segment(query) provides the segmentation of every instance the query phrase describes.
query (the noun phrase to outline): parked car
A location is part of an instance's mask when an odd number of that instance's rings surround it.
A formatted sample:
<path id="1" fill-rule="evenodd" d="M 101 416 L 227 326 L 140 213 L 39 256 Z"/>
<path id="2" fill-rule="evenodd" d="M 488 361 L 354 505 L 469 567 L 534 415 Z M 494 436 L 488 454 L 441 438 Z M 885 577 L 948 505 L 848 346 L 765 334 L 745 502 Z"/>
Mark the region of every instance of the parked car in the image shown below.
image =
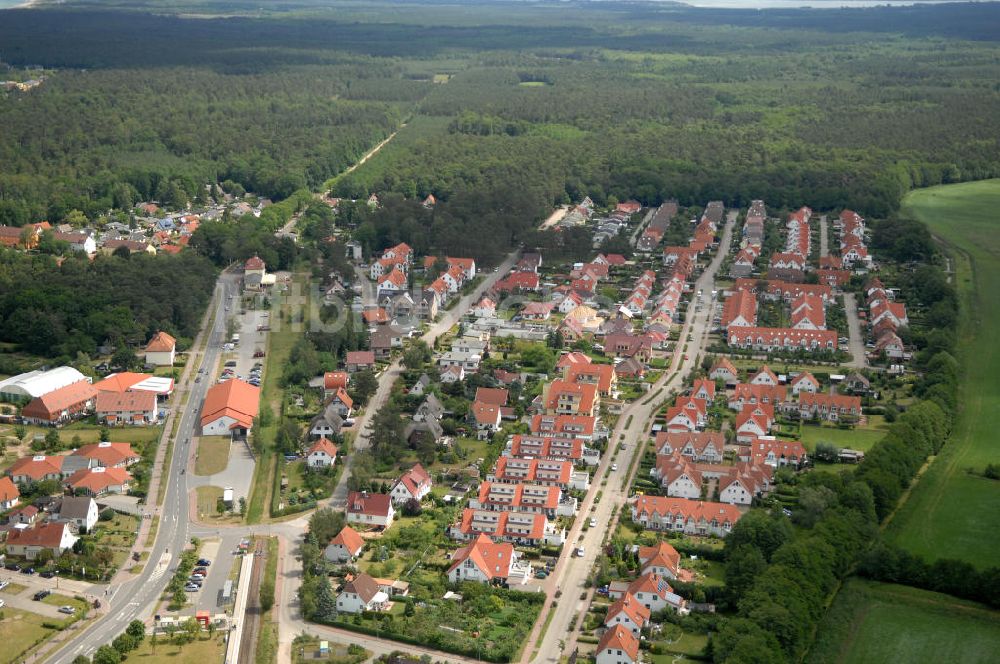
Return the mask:
<path id="1" fill-rule="evenodd" d="M 39 574 L 40 577 L 48 579 L 52 578 L 56 576 L 56 572 L 51 570 L 47 570 L 42 572 Z"/>
<path id="2" fill-rule="evenodd" d="M 40 590 L 33 595 L 33 601 L 40 601 L 44 599 L 50 595 L 52 591 L 46 590 Z"/>
<path id="3" fill-rule="evenodd" d="M 211 562 L 206 559 L 202 558 L 197 561 L 197 566 L 207 567 L 211 565 Z"/>
<path id="4" fill-rule="evenodd" d="M 577 557 L 582 557 L 585 555 L 585 551 L 584 547 L 581 546 L 576 548 L 575 553 Z"/>
<path id="5" fill-rule="evenodd" d="M 0 581 L 0 590 L 4 589 L 6 587 L 9 585 L 9 581 L 5 580 L 1 580 L 3 581 Z"/>
<path id="6" fill-rule="evenodd" d="M 187 584 L 184 589 L 187 592 L 196 592 L 200 590 L 200 586 L 193 584 Z"/>
<path id="7" fill-rule="evenodd" d="M 5 565 L 6 570 L 16 571 L 20 571 L 21 567 L 19 564 L 14 563 L 10 563 Z"/>
<path id="8" fill-rule="evenodd" d="M 72 606 L 64 605 L 59 608 L 58 611 L 65 614 L 70 615 L 75 615 L 75 610 Z"/>
<path id="9" fill-rule="evenodd" d="M 539 570 L 535 575 L 535 577 L 539 579 L 543 579 L 547 578 L 548 574 L 549 573 L 544 570 Z"/>
<path id="10" fill-rule="evenodd" d="M 0 608 L 2 608 L 6 605 L 5 604 L 4 600 L 0 599 Z"/>
<path id="11" fill-rule="evenodd" d="M 596 518 L 592 517 L 591 516 L 589 523 L 590 527 L 592 528 L 596 528 L 597 526 L 597 522 Z"/>
<path id="12" fill-rule="evenodd" d="M 21 570 L 21 574 L 31 575 L 35 574 L 35 569 L 32 567 L 28 567 Z"/>
<path id="13" fill-rule="evenodd" d="M 207 568 L 203 567 L 198 567 L 193 570 L 193 574 L 200 574 L 204 575 L 207 574 Z"/>
<path id="14" fill-rule="evenodd" d="M 611 466 L 611 470 L 613 471 L 617 471 L 618 470 L 618 466 L 617 463 L 613 463 Z"/>

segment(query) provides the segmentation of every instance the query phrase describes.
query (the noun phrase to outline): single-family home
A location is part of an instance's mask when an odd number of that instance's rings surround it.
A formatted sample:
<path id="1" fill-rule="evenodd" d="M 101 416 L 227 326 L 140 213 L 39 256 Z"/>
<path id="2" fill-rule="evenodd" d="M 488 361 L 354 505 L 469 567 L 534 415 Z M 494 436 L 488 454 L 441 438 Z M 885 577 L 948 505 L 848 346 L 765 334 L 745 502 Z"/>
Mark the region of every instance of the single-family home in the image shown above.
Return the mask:
<path id="1" fill-rule="evenodd" d="M 53 557 L 58 558 L 65 551 L 72 548 L 78 538 L 73 533 L 68 523 L 49 522 L 32 528 L 15 529 L 9 533 L 6 542 L 6 548 L 9 555 L 22 557 L 29 561 L 37 559 L 40 553 L 44 550 L 50 551 Z"/>
<path id="2" fill-rule="evenodd" d="M 17 486 L 7 475 L 0 479 L 0 511 L 5 511 L 14 508 L 19 502 L 20 496 L 20 492 Z"/>
<path id="3" fill-rule="evenodd" d="M 338 414 L 334 406 L 328 405 L 318 414 L 314 417 L 309 426 L 309 435 L 312 437 L 329 437 L 339 433 L 343 427 L 344 423 L 344 419 Z"/>
<path id="4" fill-rule="evenodd" d="M 420 501 L 431 491 L 432 485 L 431 477 L 421 464 L 417 463 L 399 477 L 389 493 L 393 502 L 397 504 L 403 504 L 412 499 Z"/>
<path id="5" fill-rule="evenodd" d="M 327 405 L 333 408 L 336 413 L 345 419 L 350 418 L 353 412 L 353 401 L 344 388 L 339 388 L 330 398 L 327 402 Z"/>
<path id="6" fill-rule="evenodd" d="M 67 457 L 63 456 L 53 456 L 38 455 L 30 457 L 23 457 L 14 462 L 6 472 L 15 484 L 26 484 L 48 480 L 60 480 L 63 476 L 62 471 L 63 463 Z"/>
<path id="7" fill-rule="evenodd" d="M 359 613 L 363 611 L 381 611 L 388 607 L 388 594 L 380 589 L 375 579 L 363 572 L 344 584 L 336 600 L 337 611 L 343 613 Z"/>
<path id="8" fill-rule="evenodd" d="M 646 606 L 630 593 L 626 592 L 609 607 L 605 615 L 604 626 L 609 630 L 619 626 L 623 627 L 638 638 L 643 628 L 648 624 L 651 612 Z"/>
<path id="9" fill-rule="evenodd" d="M 321 437 L 309 449 L 306 456 L 306 465 L 311 468 L 327 468 L 332 467 L 335 463 L 337 452 L 337 447 L 330 440 L 325 437 Z"/>
<path id="10" fill-rule="evenodd" d="M 725 358 L 721 358 L 712 366 L 709 372 L 709 377 L 714 380 L 723 379 L 727 385 L 732 384 L 738 381 L 739 375 L 738 371 L 729 359 Z"/>
<path id="11" fill-rule="evenodd" d="M 58 508 L 53 513 L 55 520 L 75 524 L 79 532 L 91 532 L 99 519 L 99 510 L 96 502 L 92 496 L 66 496 L 60 499 Z"/>
<path id="12" fill-rule="evenodd" d="M 682 532 L 688 534 L 726 536 L 742 515 L 741 511 L 734 505 L 714 502 L 698 501 L 679 498 L 643 495 L 636 498 L 631 507 L 633 521 L 653 530 Z"/>
<path id="13" fill-rule="evenodd" d="M 103 441 L 101 442 L 84 445 L 73 452 L 73 456 L 85 457 L 94 461 L 94 465 L 106 467 L 125 468 L 139 462 L 141 458 L 139 454 L 131 448 L 130 442 L 109 442 Z"/>
<path id="14" fill-rule="evenodd" d="M 155 366 L 173 366 L 176 355 L 176 339 L 169 334 L 163 331 L 159 331 L 152 336 L 145 349 L 145 361 L 146 365 Z"/>
<path id="15" fill-rule="evenodd" d="M 353 491 L 348 494 L 346 511 L 348 524 L 355 523 L 370 527 L 380 527 L 388 528 L 392 523 L 395 513 L 391 498 L 388 494 L 371 493 L 366 491 Z"/>
<path id="16" fill-rule="evenodd" d="M 520 555 L 511 543 L 497 543 L 484 534 L 479 534 L 470 544 L 455 551 L 451 558 L 452 563 L 447 572 L 449 582 L 454 583 L 469 581 L 483 583 L 505 583 L 511 575 L 512 571 L 517 564 Z"/>
<path id="17" fill-rule="evenodd" d="M 680 573 L 680 554 L 673 546 L 661 540 L 657 545 L 648 547 L 644 546 L 638 548 L 638 557 L 642 573 L 653 573 L 658 574 L 668 579 L 676 579 Z"/>
<path id="18" fill-rule="evenodd" d="M 344 371 L 336 371 L 332 372 L 325 372 L 323 378 L 323 383 L 324 397 L 329 397 L 336 393 L 338 389 L 347 389 L 349 382 L 349 374 Z"/>
<path id="19" fill-rule="evenodd" d="M 597 646 L 595 653 L 595 664 L 636 664 L 640 661 L 639 648 L 639 639 L 628 629 L 620 625 L 616 625 L 604 632 Z"/>
<path id="20" fill-rule="evenodd" d="M 359 557 L 364 547 L 364 541 L 360 535 L 354 529 L 349 526 L 344 526 L 341 530 L 335 537 L 331 539 L 324 551 L 324 556 L 328 561 L 336 563 L 345 563 L 352 562 Z"/>
<path id="21" fill-rule="evenodd" d="M 157 396 L 155 392 L 139 390 L 121 392 L 101 391 L 97 394 L 95 410 L 98 422 L 108 425 L 126 425 L 133 426 L 154 424 L 158 422 Z"/>
<path id="22" fill-rule="evenodd" d="M 798 396 L 801 392 L 816 393 L 820 388 L 820 383 L 809 371 L 803 371 L 793 377 L 789 384 L 793 395 Z"/>
<path id="23" fill-rule="evenodd" d="M 107 468 L 99 466 L 78 470 L 66 479 L 66 485 L 75 492 L 86 495 L 99 496 L 107 493 L 128 494 L 132 477 L 124 468 L 113 467 Z"/>
<path id="24" fill-rule="evenodd" d="M 349 373 L 353 373 L 364 370 L 373 370 L 375 367 L 375 355 L 373 351 L 348 351 L 345 359 L 346 368 Z"/>

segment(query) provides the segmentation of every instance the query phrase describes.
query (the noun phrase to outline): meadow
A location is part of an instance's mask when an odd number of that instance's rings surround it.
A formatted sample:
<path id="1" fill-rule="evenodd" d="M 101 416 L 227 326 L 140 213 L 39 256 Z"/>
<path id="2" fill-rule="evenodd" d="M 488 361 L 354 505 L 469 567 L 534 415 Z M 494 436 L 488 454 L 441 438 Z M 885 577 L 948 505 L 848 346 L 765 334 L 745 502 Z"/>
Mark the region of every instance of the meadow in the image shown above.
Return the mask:
<path id="1" fill-rule="evenodd" d="M 806 659 L 807 664 L 889 662 L 900 664 L 923 662 L 962 662 L 966 664 L 993 662 L 1000 651 L 1000 614 L 973 603 L 955 599 L 950 596 L 891 584 L 874 583 L 852 578 L 847 581 L 820 626 L 816 643 Z"/>
<path id="2" fill-rule="evenodd" d="M 1000 282 L 1000 179 L 930 188 L 912 192 L 904 200 L 904 212 L 924 222 L 948 247 L 963 308 L 959 345 L 964 372 L 959 399 L 961 412 L 952 437 L 911 492 L 911 496 L 888 527 L 888 537 L 897 544 L 928 559 L 957 558 L 981 567 L 1000 564 L 1000 483 L 981 476 L 985 464 L 998 461 L 1000 449 L 995 433 L 1000 427 L 1000 356 L 996 352 L 995 332 L 1000 328 L 1000 292 L 994 286 Z"/>

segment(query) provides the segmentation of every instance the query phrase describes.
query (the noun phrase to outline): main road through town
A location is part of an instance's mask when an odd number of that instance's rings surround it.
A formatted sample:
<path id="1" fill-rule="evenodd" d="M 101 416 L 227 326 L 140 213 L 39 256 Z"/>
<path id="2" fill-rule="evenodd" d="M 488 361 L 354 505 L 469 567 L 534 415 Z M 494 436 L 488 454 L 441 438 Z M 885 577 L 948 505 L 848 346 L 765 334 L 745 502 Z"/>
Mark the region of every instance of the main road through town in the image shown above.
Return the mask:
<path id="1" fill-rule="evenodd" d="M 226 271 L 219 277 L 213 297 L 214 315 L 210 314 L 212 323 L 204 329 L 195 344 L 195 348 L 207 340 L 201 362 L 198 367 L 190 366 L 185 369 L 187 400 L 179 415 L 180 419 L 174 439 L 174 453 L 166 460 L 160 476 L 161 481 L 167 482 L 163 503 L 154 513 L 159 516 L 158 532 L 146 566 L 142 573 L 117 586 L 112 585 L 101 601 L 107 603 L 107 611 L 78 636 L 67 641 L 48 661 L 54 664 L 69 664 L 78 655 L 91 655 L 98 647 L 109 643 L 123 631 L 130 621 L 147 617 L 166 587 L 179 556 L 189 540 L 187 475 L 181 472 L 188 461 L 190 440 L 197 430 L 199 413 L 207 388 L 214 382 L 210 379 L 193 382 L 198 368 L 205 367 L 204 377 L 214 376 L 213 372 L 225 339 L 227 311 L 231 296 L 239 292 L 239 275 Z M 160 444 L 165 445 L 171 433 L 167 426 Z M 175 403 L 181 403 L 181 387 L 174 396 Z"/>
<path id="2" fill-rule="evenodd" d="M 671 392 L 680 390 L 685 377 L 690 373 L 705 347 L 712 322 L 715 300 L 711 293 L 716 274 L 723 259 L 729 252 L 736 212 L 732 210 L 728 215 L 718 251 L 708 268 L 697 279 L 687 317 L 672 358 L 671 367 L 650 389 L 650 396 L 661 390 L 659 397 L 651 396 L 637 400 L 623 411 L 609 439 L 607 450 L 594 476 L 592 488 L 584 502 L 561 554 L 555 573 L 546 580 L 546 602 L 522 653 L 521 662 L 558 662 L 562 654 L 571 652 L 576 639 L 575 620 L 585 612 L 590 594 L 584 583 L 595 564 L 605 538 L 616 527 L 618 515 L 626 508 L 634 461 L 644 453 L 654 415 Z M 539 644 L 539 636 L 553 602 L 555 607 L 552 620 Z M 595 518 L 598 526 L 582 531 L 583 522 Z M 611 462 L 616 445 L 621 451 L 616 462 Z M 598 491 L 602 493 L 601 500 L 595 506 L 593 501 Z M 575 550 L 583 548 L 584 556 L 575 558 Z"/>

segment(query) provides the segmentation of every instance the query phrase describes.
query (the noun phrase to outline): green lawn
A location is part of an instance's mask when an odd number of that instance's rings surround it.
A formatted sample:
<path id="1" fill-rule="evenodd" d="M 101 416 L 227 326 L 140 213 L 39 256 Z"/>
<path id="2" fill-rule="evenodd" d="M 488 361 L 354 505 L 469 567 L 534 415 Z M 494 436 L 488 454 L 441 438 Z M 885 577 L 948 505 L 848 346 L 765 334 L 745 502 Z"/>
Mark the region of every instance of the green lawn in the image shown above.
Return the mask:
<path id="1" fill-rule="evenodd" d="M 803 424 L 801 428 L 801 441 L 808 451 L 813 451 L 817 442 L 824 441 L 832 443 L 839 447 L 866 451 L 885 435 L 886 431 L 880 428 L 858 427 L 851 429 L 841 429 L 834 427 Z"/>
<path id="2" fill-rule="evenodd" d="M 168 638 L 162 635 L 157 636 L 157 642 L 155 646 L 155 652 L 149 636 L 145 638 L 139 648 L 132 652 L 122 661 L 126 664 L 202 664 L 221 661 L 224 655 L 225 647 L 225 638 L 217 633 L 213 638 L 204 633 L 193 642 L 182 645 L 171 644 Z"/>
<path id="3" fill-rule="evenodd" d="M 231 442 L 231 438 L 227 436 L 201 436 L 199 440 L 194 471 L 196 475 L 212 475 L 224 471 L 228 464 Z"/>
<path id="4" fill-rule="evenodd" d="M 852 578 L 845 583 L 819 628 L 816 641 L 805 661 L 809 664 L 854 664 L 883 663 L 901 664 L 931 662 L 960 662 L 964 664 L 995 662 L 1000 651 L 1000 613 L 949 596 L 896 585 L 875 583 Z"/>
<path id="5" fill-rule="evenodd" d="M 0 651 L 0 663 L 5 664 L 11 662 L 20 661 L 22 653 L 56 632 L 41 626 L 45 619 L 40 615 L 21 610 L 4 607 L 0 613 L 3 617 L 0 621 L 0 639 L 5 645 Z"/>
<path id="6" fill-rule="evenodd" d="M 963 307 L 963 323 L 959 333 L 960 362 L 964 365 L 963 383 L 960 390 L 961 413 L 951 439 L 928 469 L 888 529 L 889 536 L 899 545 L 928 558 L 959 558 L 982 567 L 1000 564 L 1000 484 L 969 473 L 968 469 L 982 470 L 987 463 L 1000 460 L 1000 441 L 995 434 L 1000 428 L 1000 360 L 994 335 L 1000 327 L 1000 246 L 1000 179 L 916 190 L 904 198 L 904 211 L 926 223 L 934 234 L 946 240 L 953 249 L 955 277 Z"/>

